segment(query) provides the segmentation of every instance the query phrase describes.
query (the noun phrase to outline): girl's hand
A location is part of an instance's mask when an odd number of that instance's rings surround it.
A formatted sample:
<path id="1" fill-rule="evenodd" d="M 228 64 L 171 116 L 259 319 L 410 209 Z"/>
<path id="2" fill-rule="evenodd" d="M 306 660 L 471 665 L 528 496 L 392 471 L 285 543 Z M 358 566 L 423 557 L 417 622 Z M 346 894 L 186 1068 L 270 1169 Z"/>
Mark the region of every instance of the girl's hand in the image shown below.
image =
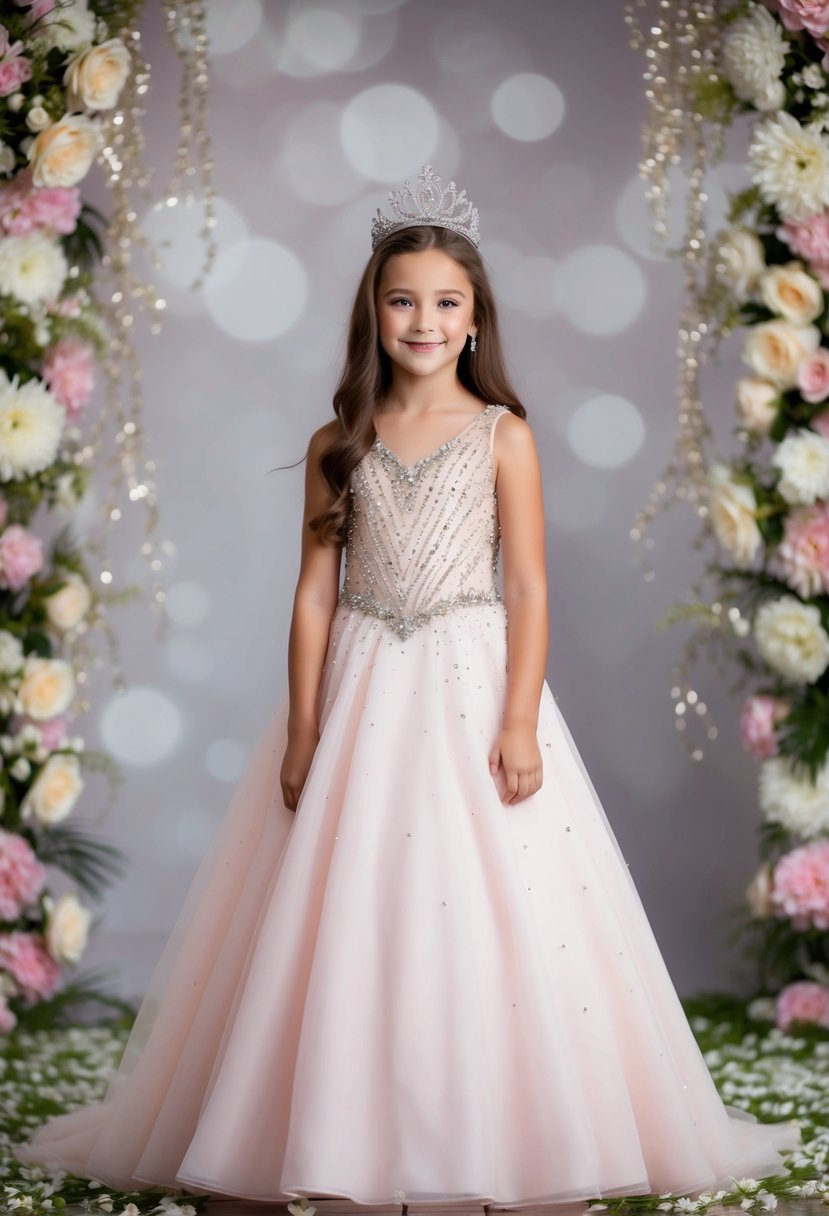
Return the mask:
<path id="1" fill-rule="evenodd" d="M 543 776 L 542 759 L 535 729 L 529 726 L 514 726 L 501 729 L 489 756 L 490 773 L 496 777 L 502 765 L 505 787 L 501 800 L 505 805 L 516 803 L 536 792 L 541 787 Z"/>
<path id="2" fill-rule="evenodd" d="M 295 811 L 319 740 L 319 730 L 313 729 L 303 732 L 289 735 L 288 742 L 283 759 L 280 774 L 280 780 L 284 803 L 289 810 Z"/>

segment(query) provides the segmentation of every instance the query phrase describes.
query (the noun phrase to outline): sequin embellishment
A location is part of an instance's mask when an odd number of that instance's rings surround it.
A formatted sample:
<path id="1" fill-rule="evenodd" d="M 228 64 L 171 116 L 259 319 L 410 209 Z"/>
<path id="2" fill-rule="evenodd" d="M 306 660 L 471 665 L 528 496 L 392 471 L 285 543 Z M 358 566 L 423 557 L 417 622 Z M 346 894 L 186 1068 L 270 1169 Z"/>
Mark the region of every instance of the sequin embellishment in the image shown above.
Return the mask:
<path id="1" fill-rule="evenodd" d="M 434 617 L 470 604 L 503 603 L 496 581 L 500 537 L 490 444 L 491 429 L 498 414 L 509 411 L 507 405 L 489 404 L 461 432 L 409 467 L 377 439 L 350 475 L 351 508 L 347 530 L 345 572 L 337 603 L 382 619 L 403 641 Z"/>

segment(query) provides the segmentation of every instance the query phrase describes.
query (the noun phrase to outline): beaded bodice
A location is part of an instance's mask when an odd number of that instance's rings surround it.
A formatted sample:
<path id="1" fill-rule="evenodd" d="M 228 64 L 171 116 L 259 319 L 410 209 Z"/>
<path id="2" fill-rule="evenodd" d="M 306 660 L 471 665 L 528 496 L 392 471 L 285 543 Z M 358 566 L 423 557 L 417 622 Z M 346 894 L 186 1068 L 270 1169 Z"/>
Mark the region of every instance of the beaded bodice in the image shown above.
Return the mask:
<path id="1" fill-rule="evenodd" d="M 411 466 L 407 466 L 377 438 L 350 475 L 351 504 L 345 550 L 345 575 L 338 602 L 383 619 L 403 640 L 432 618 L 468 604 L 501 602 L 496 580 L 500 535 L 493 478 L 492 446 L 495 421 L 509 407 L 490 403 L 456 435 Z"/>

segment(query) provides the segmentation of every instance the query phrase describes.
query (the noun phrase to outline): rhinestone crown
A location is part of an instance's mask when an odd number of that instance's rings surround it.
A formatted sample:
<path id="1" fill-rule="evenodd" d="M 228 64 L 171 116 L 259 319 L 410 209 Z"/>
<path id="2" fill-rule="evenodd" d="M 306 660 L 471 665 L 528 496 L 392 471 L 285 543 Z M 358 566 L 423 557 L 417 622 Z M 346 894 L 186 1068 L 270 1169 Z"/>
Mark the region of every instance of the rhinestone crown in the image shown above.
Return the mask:
<path id="1" fill-rule="evenodd" d="M 431 164 L 425 164 L 419 172 L 419 183 L 414 191 L 407 180 L 399 190 L 388 192 L 393 217 L 383 215 L 379 208 L 371 226 L 372 250 L 390 233 L 412 226 L 425 225 L 444 227 L 461 234 L 477 248 L 479 242 L 478 211 L 467 197 L 465 190 L 458 191 L 453 180 L 444 189 L 440 176 L 433 173 Z"/>

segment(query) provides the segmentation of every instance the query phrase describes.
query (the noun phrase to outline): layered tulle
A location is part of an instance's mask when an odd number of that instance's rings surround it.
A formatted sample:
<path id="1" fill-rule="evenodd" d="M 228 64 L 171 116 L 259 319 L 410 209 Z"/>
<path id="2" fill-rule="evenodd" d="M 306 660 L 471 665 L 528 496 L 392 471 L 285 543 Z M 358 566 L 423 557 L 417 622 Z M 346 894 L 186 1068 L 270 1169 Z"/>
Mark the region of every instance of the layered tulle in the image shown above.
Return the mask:
<path id="1" fill-rule="evenodd" d="M 278 775 L 286 741 L 287 696 L 270 718 L 170 935 L 104 1102 L 50 1120 L 18 1151 L 23 1159 L 56 1165 L 120 1189 L 153 1183 L 261 1200 L 333 1195 L 373 1204 L 399 1198 L 439 1204 L 470 1195 L 506 1205 L 616 1194 L 696 1190 L 781 1170 L 781 1153 L 801 1143 L 795 1123 L 765 1125 L 721 1102 L 686 1018 L 615 837 L 547 683 L 543 685 L 538 730 L 545 777 L 539 792 L 514 805 L 503 805 L 487 762 L 505 704 L 507 647 L 503 604 L 480 604 L 438 616 L 404 642 L 375 618 L 341 605 L 334 617 L 319 701 L 321 736 L 296 813 L 283 805 Z"/>

